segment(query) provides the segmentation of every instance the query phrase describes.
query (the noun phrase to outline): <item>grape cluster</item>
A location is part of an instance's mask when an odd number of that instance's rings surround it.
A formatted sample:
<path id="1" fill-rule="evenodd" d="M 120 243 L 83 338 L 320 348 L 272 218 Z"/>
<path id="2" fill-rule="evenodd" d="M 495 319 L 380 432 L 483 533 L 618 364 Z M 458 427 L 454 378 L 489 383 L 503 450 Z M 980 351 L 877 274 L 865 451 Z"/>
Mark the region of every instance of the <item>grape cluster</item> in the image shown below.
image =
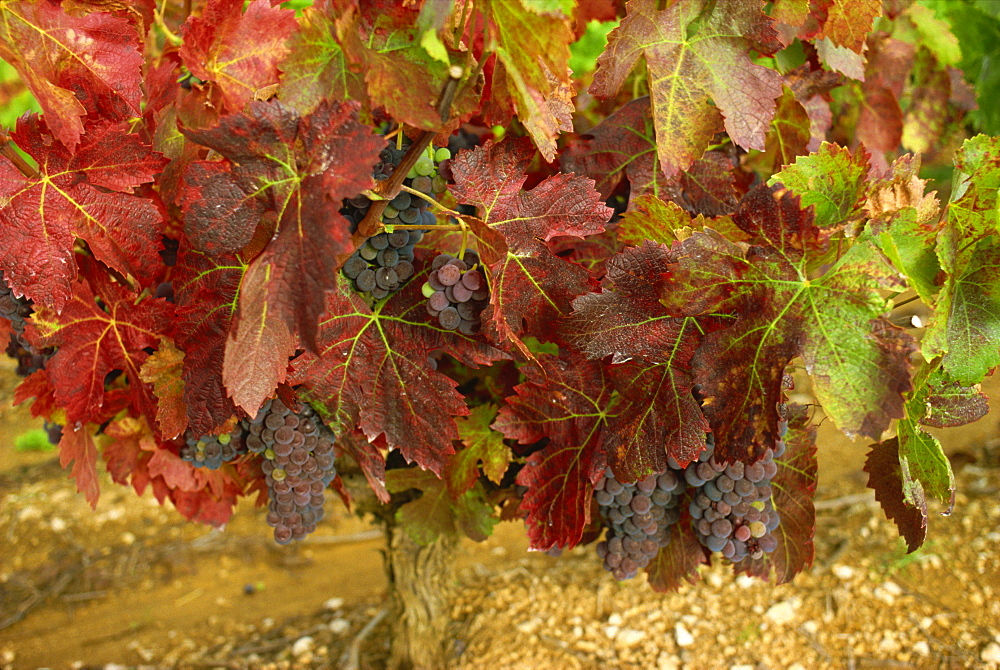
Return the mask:
<path id="1" fill-rule="evenodd" d="M 447 330 L 458 330 L 465 335 L 475 335 L 481 326 L 480 314 L 488 302 L 489 292 L 484 275 L 480 270 L 478 254 L 471 250 L 465 252 L 462 260 L 447 254 L 440 254 L 433 260 L 427 282 L 422 287 L 423 294 L 427 299 L 427 311 L 432 317 L 436 317 L 440 326 Z"/>
<path id="2" fill-rule="evenodd" d="M 360 293 L 367 294 L 376 300 L 383 298 L 400 288 L 414 273 L 413 260 L 414 256 L 413 247 L 423 238 L 423 230 L 398 230 L 391 233 L 380 233 L 367 239 L 364 243 L 344 264 L 343 271 L 346 276 L 353 280 L 355 289 Z"/>
<path id="3" fill-rule="evenodd" d="M 23 340 L 25 321 L 33 312 L 30 301 L 22 297 L 16 297 L 6 282 L 2 271 L 0 271 L 0 317 L 6 318 L 11 324 L 14 331 L 25 347 L 28 343 Z"/>
<path id="4" fill-rule="evenodd" d="M 785 444 L 780 439 L 774 450 L 768 449 L 761 460 L 751 465 L 736 462 L 726 465 L 714 458 L 714 440 L 709 436 L 707 447 L 698 460 L 689 464 L 683 474 L 687 484 L 694 488 L 694 496 L 689 506 L 695 532 L 702 544 L 713 552 L 722 552 L 723 556 L 735 563 L 747 558 L 758 559 L 777 548 L 777 540 L 773 533 L 780 523 L 779 515 L 772 505 L 771 481 L 777 472 L 777 466 L 773 459 L 784 454 Z M 782 438 L 788 425 L 783 422 L 780 428 Z"/>
<path id="5" fill-rule="evenodd" d="M 323 517 L 324 491 L 336 475 L 333 434 L 322 424 L 312 409 L 307 406 L 295 412 L 277 398 L 265 404 L 257 415 L 248 425 L 248 434 L 244 440 L 249 451 L 263 456 L 262 466 L 270 499 L 267 521 L 274 530 L 274 538 L 280 544 L 301 539 L 316 529 L 317 524 Z"/>
<path id="6" fill-rule="evenodd" d="M 414 274 L 413 247 L 423 239 L 424 230 L 417 229 L 394 230 L 393 226 L 434 225 L 437 218 L 427 209 L 428 201 L 403 190 L 390 201 L 382 212 L 382 222 L 391 232 L 380 233 L 367 239 L 344 264 L 343 272 L 353 283 L 356 291 L 378 300 L 399 289 Z M 437 172 L 441 162 L 450 160 L 450 151 L 445 148 L 436 150 L 430 149 L 420 157 L 402 184 L 433 199 L 445 191 L 448 182 Z M 406 153 L 406 147 L 396 149 L 395 143 L 391 143 L 380 153 L 380 162 L 374 166 L 374 179 L 381 181 L 389 178 Z M 350 221 L 352 233 L 366 215 L 371 204 L 370 199 L 362 194 L 344 201 L 341 213 Z"/>
<path id="7" fill-rule="evenodd" d="M 608 530 L 607 539 L 598 543 L 596 547 L 598 556 L 603 559 L 605 569 L 612 572 L 617 580 L 633 578 L 641 568 L 645 568 L 670 539 L 669 528 L 679 520 L 678 499 L 685 486 L 675 472 L 669 469 L 659 474 L 653 474 L 633 484 L 624 484 L 618 481 L 609 468 L 595 487 L 595 498 Z"/>
<path id="8" fill-rule="evenodd" d="M 28 342 L 24 335 L 26 319 L 33 313 L 32 302 L 25 298 L 15 296 L 6 282 L 2 271 L 0 271 L 0 317 L 7 319 L 10 323 L 13 331 L 5 350 L 6 354 L 17 361 L 16 374 L 22 377 L 26 377 L 36 371 L 44 368 L 46 362 L 54 352 L 50 347 L 39 351 Z"/>
<path id="9" fill-rule="evenodd" d="M 245 443 L 246 429 L 246 423 L 241 421 L 232 432 L 219 435 L 213 435 L 197 437 L 188 434 L 185 446 L 180 450 L 180 455 L 183 460 L 190 462 L 195 466 L 215 470 L 247 453 L 247 448 Z"/>

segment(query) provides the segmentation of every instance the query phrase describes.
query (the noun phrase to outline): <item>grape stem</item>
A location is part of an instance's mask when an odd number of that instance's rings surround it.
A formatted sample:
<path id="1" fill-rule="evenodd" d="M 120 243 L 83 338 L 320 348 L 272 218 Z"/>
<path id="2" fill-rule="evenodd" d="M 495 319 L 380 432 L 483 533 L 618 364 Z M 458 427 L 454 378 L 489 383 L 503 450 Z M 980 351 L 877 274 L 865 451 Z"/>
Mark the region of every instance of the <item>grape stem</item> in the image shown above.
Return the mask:
<path id="1" fill-rule="evenodd" d="M 24 159 L 15 149 L 9 137 L 5 132 L 0 135 L 0 154 L 10 160 L 14 165 L 22 174 L 26 179 L 38 179 L 40 176 L 39 172 Z"/>
<path id="2" fill-rule="evenodd" d="M 461 216 L 460 213 L 446 207 L 424 193 L 410 187 L 403 185 L 400 190 L 423 199 L 438 210 L 457 218 Z"/>

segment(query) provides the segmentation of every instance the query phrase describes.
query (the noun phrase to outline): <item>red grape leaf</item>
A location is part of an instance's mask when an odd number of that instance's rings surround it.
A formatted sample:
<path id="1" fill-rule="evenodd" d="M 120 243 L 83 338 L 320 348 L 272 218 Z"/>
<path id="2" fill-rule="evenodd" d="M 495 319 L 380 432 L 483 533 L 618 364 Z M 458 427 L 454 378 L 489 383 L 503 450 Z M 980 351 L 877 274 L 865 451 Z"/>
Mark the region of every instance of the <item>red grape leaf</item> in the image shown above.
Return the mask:
<path id="1" fill-rule="evenodd" d="M 580 140 L 569 146 L 561 157 L 561 170 L 583 175 L 595 180 L 595 187 L 606 200 L 625 177 L 629 180 L 630 203 L 639 196 L 646 194 L 663 195 L 667 181 L 660 169 L 656 153 L 657 149 L 649 98 L 643 97 L 631 101 L 617 109 L 603 121 L 582 135 Z"/>
<path id="2" fill-rule="evenodd" d="M 200 16 L 191 16 L 180 30 L 184 41 L 179 52 L 183 63 L 193 75 L 218 87 L 222 93 L 222 99 L 227 110 L 236 113 L 242 112 L 251 100 L 269 98 L 264 89 L 270 89 L 272 93 L 278 82 L 278 64 L 290 50 L 284 44 L 297 27 L 294 11 L 275 7 L 267 0 L 253 0 L 247 4 L 244 13 L 244 0 L 208 0 Z"/>
<path id="3" fill-rule="evenodd" d="M 91 508 L 95 510 L 100 493 L 96 470 L 97 450 L 89 426 L 85 425 L 77 428 L 65 426 L 62 432 L 62 437 L 59 443 L 60 457 L 60 464 L 64 469 L 73 461 L 73 465 L 70 476 L 77 482 L 77 491 L 83 493 Z"/>
<path id="4" fill-rule="evenodd" d="M 426 313 L 420 290 L 426 274 L 422 271 L 411 278 L 403 289 L 371 309 L 343 278 L 337 290 L 327 293 L 326 311 L 319 324 L 318 353 L 304 352 L 292 362 L 291 384 L 303 384 L 300 394 L 324 413 L 324 419 L 337 434 L 359 427 L 371 442 L 384 433 L 388 448 L 397 448 L 406 459 L 438 474 L 443 472 L 458 434 L 453 417 L 469 415 L 462 395 L 454 389 L 458 383 L 434 369 L 428 355 L 438 349 L 473 367 L 506 357 L 508 355 L 461 334 L 442 330 Z"/>
<path id="5" fill-rule="evenodd" d="M 669 246 L 678 239 L 682 239 L 693 229 L 700 229 L 704 227 L 704 218 L 695 221 L 675 202 L 665 202 L 653 195 L 644 195 L 632 201 L 632 208 L 624 214 L 618 223 L 617 231 L 619 236 L 624 243 L 635 246 L 642 246 L 646 240 Z"/>
<path id="6" fill-rule="evenodd" d="M 154 494 L 161 505 L 168 497 L 185 518 L 219 527 L 227 522 L 244 487 L 242 479 L 231 467 L 213 471 L 193 466 L 156 440 L 145 420 L 141 418 L 124 417 L 110 422 L 104 430 L 106 438 L 102 451 L 109 472 L 115 482 L 123 485 L 130 483 L 135 491 L 140 494 L 151 484 Z"/>
<path id="7" fill-rule="evenodd" d="M 808 408 L 801 406 L 788 406 L 789 430 L 785 437 L 786 450 L 782 456 L 774 458 L 779 469 L 771 482 L 773 507 L 780 516 L 780 525 L 772 532 L 779 543 L 774 552 L 755 560 L 749 557 L 734 565 L 735 571 L 766 579 L 773 575 L 775 584 L 789 583 L 795 575 L 811 565 L 815 554 L 813 539 L 816 525 L 813 501 L 817 481 L 816 438 L 816 427 L 809 425 Z"/>
<path id="8" fill-rule="evenodd" d="M 103 118 L 118 121 L 140 116 L 142 56 L 139 51 L 139 35 L 130 19 L 104 12 L 96 12 L 70 15 L 57 2 L 42 0 L 7 2 L 0 9 L 0 56 L 17 70 L 45 112 L 45 118 L 55 137 L 72 152 L 86 131 L 82 118 L 89 112 L 95 112 Z"/>
<path id="9" fill-rule="evenodd" d="M 176 316 L 173 328 L 173 336 L 179 349 L 184 352 L 183 366 L 184 400 L 187 408 L 189 429 L 197 435 L 214 434 L 237 411 L 222 382 L 222 375 L 225 349 L 237 305 L 238 290 L 248 267 L 235 255 L 212 256 L 189 248 L 185 242 L 181 247 L 173 277 L 176 303 Z"/>
<path id="10" fill-rule="evenodd" d="M 736 319 L 730 327 L 707 333 L 693 360 L 694 377 L 705 399 L 702 408 L 716 436 L 716 453 L 721 460 L 754 461 L 775 443 L 785 368 L 794 356 L 802 356 L 824 410 L 849 435 L 879 436 L 893 418 L 903 417 L 903 394 L 910 390 L 909 356 L 915 348 L 914 339 L 882 318 L 888 304 L 876 290 L 899 279 L 867 241 L 855 243 L 819 277 L 810 278 L 810 269 L 823 260 L 827 241 L 808 210 L 800 210 L 798 198 L 778 188 L 758 186 L 745 197 L 734 221 L 750 237 L 751 247 L 735 245 L 708 230 L 694 233 L 674 246 L 661 297 L 670 314 L 692 316 L 725 315 Z"/>
<path id="11" fill-rule="evenodd" d="M 61 310 L 70 298 L 77 269 L 72 249 L 76 237 L 85 240 L 96 258 L 121 273 L 147 285 L 162 265 L 157 252 L 160 247 L 161 214 L 151 198 L 132 196 L 132 188 L 152 180 L 167 162 L 144 145 L 137 135 L 127 134 L 127 124 L 103 123 L 92 125 L 74 154 L 50 139 L 45 122 L 36 115 L 21 118 L 11 138 L 38 163 L 38 178 L 26 178 L 7 160 L 0 160 L 0 226 L 3 240 L 0 265 L 8 284 L 34 301 Z"/>
<path id="12" fill-rule="evenodd" d="M 869 474 L 868 487 L 874 490 L 876 499 L 880 504 L 888 519 L 894 522 L 907 544 L 909 554 L 921 546 L 926 536 L 927 518 L 927 508 L 923 490 L 919 482 L 911 480 L 905 498 L 910 498 L 908 503 L 904 498 L 904 484 L 900 464 L 897 438 L 893 438 L 873 445 L 862 470 Z"/>
<path id="13" fill-rule="evenodd" d="M 36 311 L 25 329 L 29 339 L 37 348 L 58 347 L 56 352 L 46 365 L 46 372 L 53 387 L 56 400 L 65 410 L 70 424 L 103 420 L 101 413 L 105 400 L 105 376 L 113 370 L 122 370 L 129 382 L 129 403 L 140 413 L 148 417 L 156 416 L 157 404 L 151 386 L 141 381 L 140 370 L 149 355 L 145 348 L 155 348 L 170 322 L 174 307 L 164 300 L 148 298 L 136 304 L 136 294 L 121 286 L 110 282 L 103 270 L 94 273 L 96 293 L 85 280 L 74 283 L 72 297 L 60 314 L 50 307 L 35 305 Z"/>
<path id="14" fill-rule="evenodd" d="M 613 410 L 611 400 L 612 391 L 600 362 L 558 358 L 539 353 L 539 363 L 521 368 L 528 381 L 515 387 L 516 395 L 508 398 L 493 427 L 509 439 L 515 439 L 521 444 L 530 444 L 545 438 L 550 440 L 543 449 L 529 456 L 517 479 L 517 484 L 527 487 L 520 508 L 527 512 L 526 524 L 531 549 L 545 551 L 556 547 L 571 548 L 580 542 L 585 527 L 589 524 L 593 486 L 606 469 L 602 440 Z"/>
<path id="15" fill-rule="evenodd" d="M 572 97 L 574 90 L 568 63 L 570 55 L 569 44 L 574 41 L 571 18 L 559 12 L 547 12 L 533 7 L 523 0 L 493 0 L 486 5 L 485 13 L 490 21 L 490 31 L 496 42 L 496 56 L 499 62 L 494 74 L 492 89 L 494 98 L 499 96 L 502 84 L 513 103 L 514 109 L 546 161 L 554 160 L 556 153 L 556 140 L 560 131 L 572 131 Z"/>
<path id="16" fill-rule="evenodd" d="M 629 482 L 666 469 L 669 455 L 685 466 L 705 448 L 705 435 L 709 427 L 692 393 L 691 359 L 704 331 L 692 318 L 670 316 L 659 300 L 661 275 L 668 269 L 669 249 L 646 240 L 640 248 L 631 247 L 609 260 L 606 285 L 603 292 L 587 294 L 573 301 L 574 313 L 565 326 L 565 335 L 590 359 L 612 356 L 608 374 L 622 398 L 616 416 L 609 418 L 604 444 L 609 464 L 620 481 Z"/>
<path id="17" fill-rule="evenodd" d="M 277 217 L 279 227 L 261 254 L 251 263 L 240 290 L 237 326 L 227 347 L 223 373 L 224 381 L 236 403 L 252 416 L 284 377 L 285 364 L 301 338 L 307 347 L 316 349 L 316 325 L 323 310 L 323 293 L 334 286 L 337 257 L 352 250 L 349 223 L 338 212 L 340 201 L 372 185 L 371 169 L 385 143 L 357 121 L 357 103 L 321 104 L 310 116 L 301 117 L 279 103 L 251 103 L 248 114 L 225 117 L 215 129 L 186 131 L 189 137 L 220 152 L 226 159 L 218 163 L 197 162 L 188 169 L 186 231 L 196 247 L 214 254 L 237 251 L 250 241 L 263 213 Z"/>
<path id="18" fill-rule="evenodd" d="M 416 468 L 389 469 L 386 479 L 388 490 L 393 493 L 400 493 L 415 488 L 422 492 L 421 496 L 400 506 L 396 513 L 396 519 L 416 543 L 426 545 L 442 536 L 454 535 L 460 530 L 476 541 L 483 541 L 489 537 L 498 519 L 491 504 L 487 500 L 482 485 L 478 483 L 457 498 L 453 498 L 445 482 L 437 477 L 434 473 Z"/>
<path id="19" fill-rule="evenodd" d="M 866 38 L 872 29 L 874 20 L 882 14 L 882 2 L 878 0 L 819 0 L 813 8 L 814 14 L 821 18 L 822 29 L 818 37 L 830 39 L 833 43 L 848 48 L 857 53 L 862 53 Z"/>
<path id="20" fill-rule="evenodd" d="M 279 66 L 282 73 L 279 94 L 281 101 L 304 115 L 316 109 L 322 100 L 356 100 L 366 103 L 367 99 L 363 75 L 349 70 L 345 54 L 336 40 L 335 15 L 332 0 L 323 0 L 303 9 L 299 21 L 299 30 L 294 32 L 288 43 L 290 54 Z"/>
<path id="21" fill-rule="evenodd" d="M 668 191 L 668 196 L 691 213 L 708 217 L 718 217 L 732 214 L 737 210 L 739 202 L 733 159 L 727 154 L 717 151 L 708 151 L 681 174 L 679 184 L 680 192 L 677 196 Z M 719 229 L 718 224 L 713 224 L 713 228 Z M 746 192 L 743 187 L 740 192 Z"/>
<path id="22" fill-rule="evenodd" d="M 448 465 L 446 478 L 452 497 L 457 497 L 470 489 L 478 481 L 481 463 L 483 473 L 495 484 L 500 484 L 512 458 L 511 450 L 503 441 L 503 435 L 490 428 L 497 414 L 497 406 L 490 404 L 478 406 L 472 409 L 468 417 L 461 417 L 456 420 L 459 437 L 465 447 L 453 456 Z"/>
<path id="23" fill-rule="evenodd" d="M 651 92 L 658 153 L 663 172 L 669 177 L 686 168 L 701 155 L 724 120 L 725 128 L 734 142 L 745 149 L 763 149 L 768 125 L 775 112 L 775 99 L 781 95 L 781 76 L 775 71 L 756 64 L 750 59 L 750 50 L 769 56 L 782 46 L 760 2 L 743 0 L 719 0 L 715 2 L 677 2 L 660 11 L 656 0 L 630 0 L 626 16 L 608 36 L 608 46 L 599 58 L 591 92 L 601 97 L 611 97 L 618 91 L 641 57 L 645 57 Z"/>
<path id="24" fill-rule="evenodd" d="M 140 369 L 139 374 L 142 381 L 153 385 L 153 391 L 158 401 L 156 419 L 163 439 L 170 440 L 182 434 L 188 425 L 187 410 L 184 400 L 184 384 L 182 376 L 184 353 L 175 347 L 171 339 L 163 337 L 160 341 L 157 351 L 150 355 Z"/>
<path id="25" fill-rule="evenodd" d="M 557 236 L 583 237 L 601 233 L 613 210 L 602 204 L 591 180 L 573 175 L 559 174 L 547 178 L 530 191 L 522 191 L 528 165 L 534 153 L 530 138 L 496 143 L 489 141 L 473 150 L 462 152 L 451 164 L 456 183 L 452 191 L 457 201 L 476 206 L 482 222 L 473 221 L 482 260 L 490 272 L 490 305 L 482 316 L 488 336 L 496 343 L 512 342 L 531 357 L 520 337 L 522 332 L 546 332 L 556 318 L 569 312 L 571 299 L 590 290 L 590 276 L 585 268 L 555 256 L 544 243 Z"/>
<path id="26" fill-rule="evenodd" d="M 54 390 L 44 369 L 34 371 L 19 383 L 15 390 L 12 404 L 16 406 L 32 398 L 30 410 L 32 416 L 51 419 L 55 412 L 60 411 L 58 403 L 55 398 Z"/>
<path id="27" fill-rule="evenodd" d="M 353 458 L 364 474 L 369 485 L 379 500 L 384 504 L 390 502 L 390 495 L 386 488 L 386 474 L 385 459 L 380 450 L 373 444 L 359 431 L 349 431 L 339 436 L 337 446 Z"/>
<path id="28" fill-rule="evenodd" d="M 860 99 L 857 105 L 860 109 L 855 131 L 857 140 L 876 156 L 881 156 L 898 148 L 902 135 L 902 111 L 897 98 L 892 91 L 883 86 L 866 82 L 861 88 Z"/>
<path id="29" fill-rule="evenodd" d="M 669 543 L 660 549 L 657 555 L 646 568 L 649 586 L 656 592 L 678 591 L 684 581 L 693 584 L 698 580 L 700 565 L 710 565 L 710 554 L 703 546 L 691 528 L 687 511 L 688 499 L 684 498 L 681 504 L 682 513 L 681 520 L 670 528 Z"/>
<path id="30" fill-rule="evenodd" d="M 336 37 L 353 70 L 363 73 L 368 98 L 384 108 L 394 120 L 416 128 L 438 131 L 448 125 L 437 108 L 441 93 L 450 80 L 449 69 L 456 65 L 468 73 L 476 70 L 471 50 L 456 51 L 451 48 L 451 39 L 437 40 L 447 56 L 442 60 L 432 57 L 423 46 L 425 29 L 418 25 L 421 10 L 408 4 L 385 0 L 378 0 L 340 9 L 336 21 Z M 479 97 L 476 85 L 464 86 L 452 103 L 450 118 L 466 118 L 478 108 Z M 435 35 L 438 31 L 430 26 L 426 29 Z"/>
<path id="31" fill-rule="evenodd" d="M 978 386 L 968 387 L 952 381 L 935 384 L 925 401 L 926 405 L 926 412 L 920 422 L 921 424 L 940 428 L 961 426 L 977 421 L 989 413 L 989 399 Z"/>

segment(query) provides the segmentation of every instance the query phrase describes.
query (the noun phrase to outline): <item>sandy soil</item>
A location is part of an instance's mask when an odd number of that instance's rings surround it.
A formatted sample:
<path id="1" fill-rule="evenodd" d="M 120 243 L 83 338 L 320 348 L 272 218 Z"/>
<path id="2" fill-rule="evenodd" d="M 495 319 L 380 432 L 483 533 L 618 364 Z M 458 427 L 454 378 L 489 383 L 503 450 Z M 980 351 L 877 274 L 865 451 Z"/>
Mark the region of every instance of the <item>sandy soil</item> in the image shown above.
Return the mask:
<path id="1" fill-rule="evenodd" d="M 1000 668 L 1000 503 L 1000 442 L 996 415 L 946 434 L 961 489 L 954 515 L 932 517 L 927 545 L 906 556 L 893 526 L 885 520 L 859 472 L 866 446 L 837 438 L 823 426 L 815 567 L 781 588 L 735 576 L 720 565 L 704 573 L 702 581 L 673 594 L 655 594 L 642 577 L 619 584 L 601 569 L 592 547 L 580 547 L 557 559 L 528 552 L 521 527 L 502 523 L 488 543 L 464 542 L 459 566 L 459 595 L 453 611 L 455 668 L 979 668 Z M 187 668 L 379 668 L 385 662 L 387 642 L 380 532 L 331 501 L 329 517 L 312 539 L 288 548 L 274 546 L 260 510 L 244 504 L 223 533 L 186 523 L 171 509 L 106 481 L 96 513 L 77 494 L 53 454 L 15 452 L 12 438 L 35 425 L 23 410 L 4 409 L 0 423 L 0 668 L 182 667 Z M 15 380 L 6 368 L 0 372 L 0 404 L 7 407 Z"/>

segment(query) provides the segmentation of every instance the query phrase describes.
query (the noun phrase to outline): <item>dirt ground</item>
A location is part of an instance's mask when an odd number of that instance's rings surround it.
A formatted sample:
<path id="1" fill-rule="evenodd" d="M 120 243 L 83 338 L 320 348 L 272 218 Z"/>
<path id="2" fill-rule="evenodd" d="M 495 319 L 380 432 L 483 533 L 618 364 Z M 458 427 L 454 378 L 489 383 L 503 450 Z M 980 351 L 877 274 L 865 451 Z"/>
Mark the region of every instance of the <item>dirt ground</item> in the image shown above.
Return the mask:
<path id="1" fill-rule="evenodd" d="M 703 573 L 703 580 L 670 595 L 651 592 L 642 577 L 620 584 L 602 570 L 591 546 L 578 548 L 557 559 L 527 551 L 523 531 L 516 523 L 501 524 L 487 543 L 464 542 L 459 565 L 459 594 L 454 607 L 454 668 L 729 668 L 1000 668 L 1000 420 L 995 414 L 971 426 L 945 433 L 961 491 L 953 515 L 933 514 L 925 547 L 910 556 L 868 492 L 859 469 L 867 447 L 838 438 L 828 424 L 821 429 L 816 560 L 813 569 L 781 587 L 735 576 L 721 565 Z M 0 595 L 0 668 L 379 668 L 385 663 L 388 637 L 380 532 L 330 500 L 327 519 L 313 537 L 287 548 L 274 545 L 262 512 L 245 503 L 223 532 L 185 523 L 172 509 L 105 480 L 97 510 L 91 511 L 59 466 L 57 454 L 16 452 L 13 438 L 36 425 L 23 409 L 7 409 L 16 379 L 7 367 L 0 370 Z M 993 382 L 990 395 L 1000 399 L 1000 384 Z"/>

